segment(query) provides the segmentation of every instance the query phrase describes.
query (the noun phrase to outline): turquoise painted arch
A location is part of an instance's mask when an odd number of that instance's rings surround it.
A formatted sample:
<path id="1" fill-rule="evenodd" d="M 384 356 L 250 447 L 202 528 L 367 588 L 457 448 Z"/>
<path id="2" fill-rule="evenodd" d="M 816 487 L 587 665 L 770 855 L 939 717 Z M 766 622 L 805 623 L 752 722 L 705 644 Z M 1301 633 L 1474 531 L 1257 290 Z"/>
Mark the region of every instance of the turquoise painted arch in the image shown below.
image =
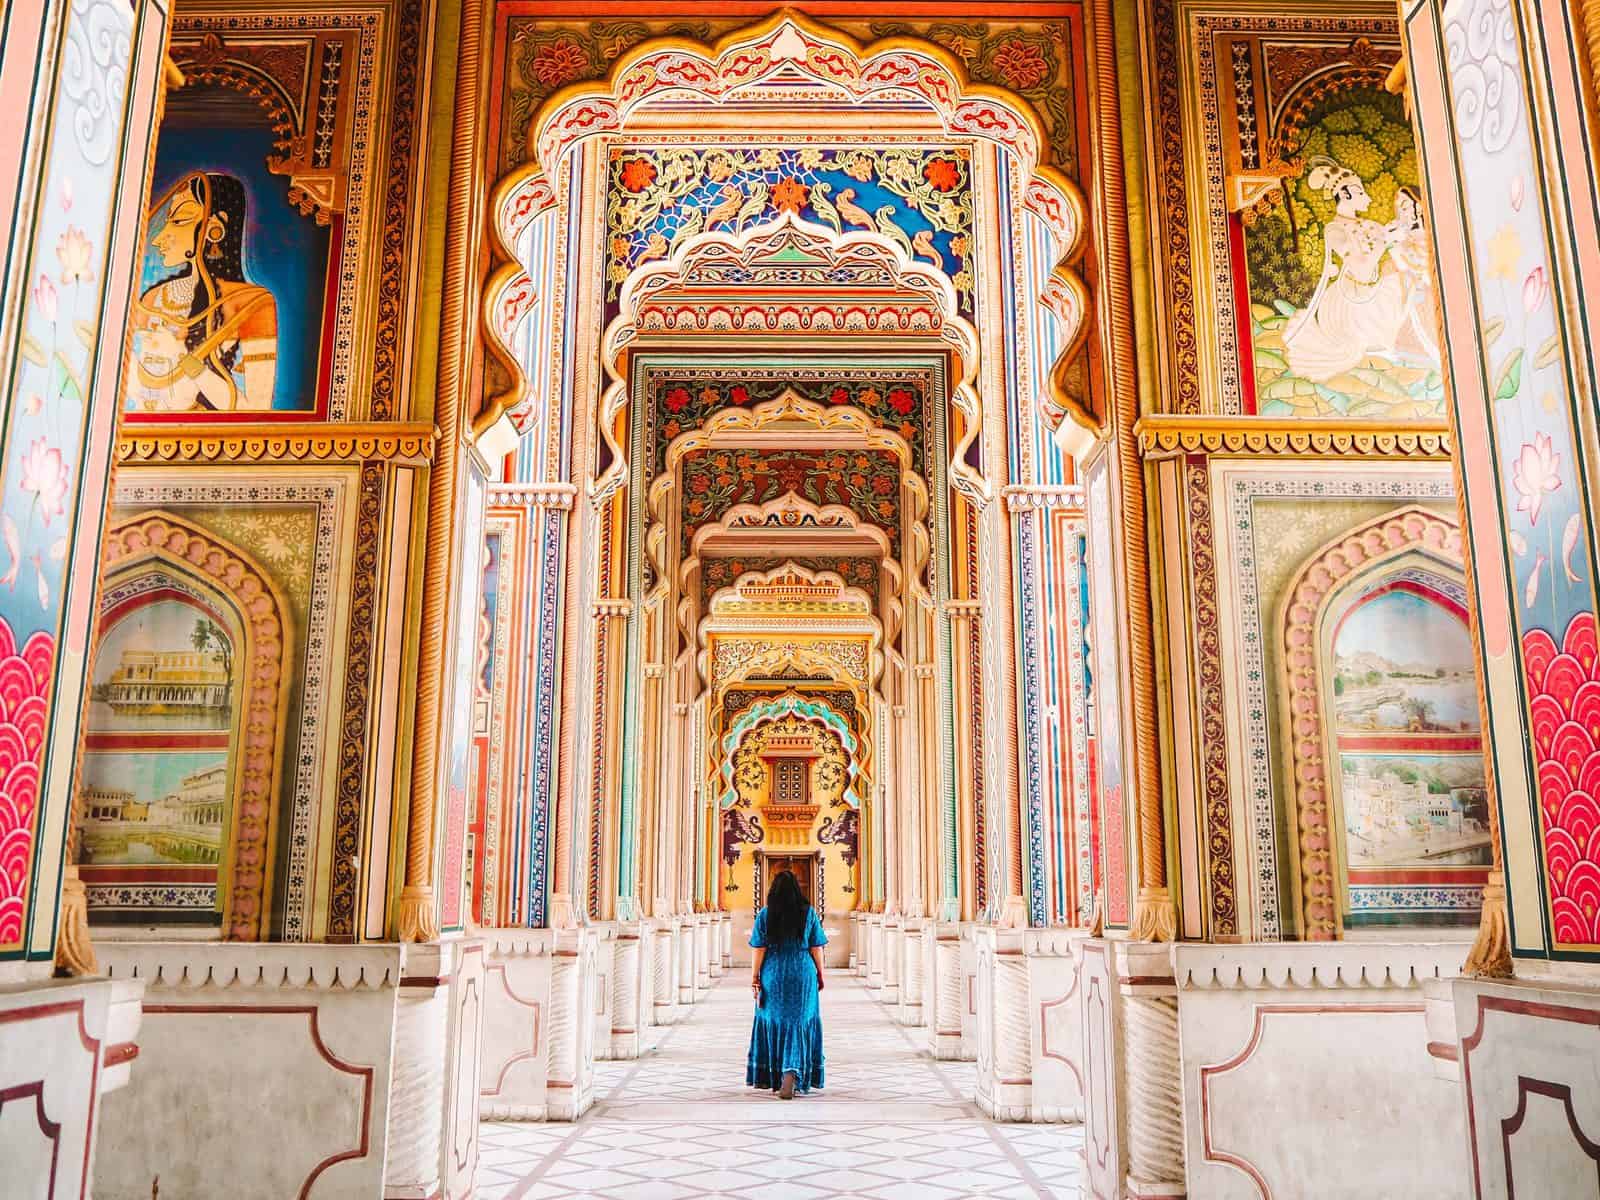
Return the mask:
<path id="1" fill-rule="evenodd" d="M 856 789 L 860 774 L 857 764 L 860 742 L 843 717 L 824 701 L 807 699 L 798 695 L 791 694 L 755 704 L 740 714 L 722 740 L 723 758 L 720 771 L 724 787 L 719 801 L 719 809 L 730 809 L 738 799 L 733 780 L 733 756 L 745 736 L 759 725 L 790 716 L 822 725 L 838 737 L 847 755 L 847 778 L 842 798 L 855 809 L 861 808 L 861 798 Z"/>

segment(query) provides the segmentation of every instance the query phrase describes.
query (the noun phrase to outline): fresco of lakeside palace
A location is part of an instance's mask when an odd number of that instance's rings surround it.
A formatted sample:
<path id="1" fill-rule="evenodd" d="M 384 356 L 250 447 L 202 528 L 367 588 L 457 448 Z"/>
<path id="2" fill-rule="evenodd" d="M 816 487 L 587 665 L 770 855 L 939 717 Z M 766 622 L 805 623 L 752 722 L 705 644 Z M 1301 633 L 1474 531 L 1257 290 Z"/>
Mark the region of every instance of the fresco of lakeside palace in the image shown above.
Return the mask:
<path id="1" fill-rule="evenodd" d="M 1340 617 L 1332 636 L 1331 727 L 1335 742 L 1348 890 L 1347 925 L 1410 923 L 1470 923 L 1477 921 L 1477 889 L 1491 860 L 1489 818 L 1474 656 L 1463 611 L 1454 601 L 1403 573 L 1374 589 Z"/>

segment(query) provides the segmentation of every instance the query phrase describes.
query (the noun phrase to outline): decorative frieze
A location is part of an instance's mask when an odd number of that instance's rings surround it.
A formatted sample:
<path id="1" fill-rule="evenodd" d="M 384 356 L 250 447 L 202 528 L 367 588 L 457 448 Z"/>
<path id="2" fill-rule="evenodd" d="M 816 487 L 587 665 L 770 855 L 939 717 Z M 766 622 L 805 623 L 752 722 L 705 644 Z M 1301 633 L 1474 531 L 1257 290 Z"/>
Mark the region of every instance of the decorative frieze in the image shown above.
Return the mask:
<path id="1" fill-rule="evenodd" d="M 437 432 L 431 424 L 387 422 L 337 424 L 277 423 L 267 424 L 125 426 L 115 443 L 118 462 L 148 464 L 187 464 L 350 462 L 378 459 L 425 466 L 432 459 Z"/>
<path id="2" fill-rule="evenodd" d="M 488 488 L 488 502 L 492 505 L 518 506 L 569 511 L 573 506 L 578 490 L 575 484 L 557 481 L 541 483 L 491 483 Z"/>
<path id="3" fill-rule="evenodd" d="M 1158 414 L 1143 418 L 1134 426 L 1141 454 L 1148 459 L 1195 453 L 1237 457 L 1385 459 L 1448 461 L 1453 448 L 1448 424 L 1362 421 L 1321 422 L 1296 419 Z"/>

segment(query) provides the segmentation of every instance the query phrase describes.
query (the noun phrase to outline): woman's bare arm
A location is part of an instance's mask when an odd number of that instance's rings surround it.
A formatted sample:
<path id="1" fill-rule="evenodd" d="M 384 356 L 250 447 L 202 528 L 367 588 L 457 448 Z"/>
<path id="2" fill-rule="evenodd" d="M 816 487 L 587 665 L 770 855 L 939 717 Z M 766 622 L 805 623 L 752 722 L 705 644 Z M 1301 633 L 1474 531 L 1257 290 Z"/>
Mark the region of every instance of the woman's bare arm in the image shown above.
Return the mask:
<path id="1" fill-rule="evenodd" d="M 751 985 L 755 998 L 759 1003 L 761 988 L 761 973 L 766 951 L 764 947 L 757 947 L 753 949 L 752 964 Z"/>
<path id="2" fill-rule="evenodd" d="M 810 954 L 815 966 L 817 973 L 819 991 L 824 988 L 824 979 L 822 947 L 811 947 Z"/>

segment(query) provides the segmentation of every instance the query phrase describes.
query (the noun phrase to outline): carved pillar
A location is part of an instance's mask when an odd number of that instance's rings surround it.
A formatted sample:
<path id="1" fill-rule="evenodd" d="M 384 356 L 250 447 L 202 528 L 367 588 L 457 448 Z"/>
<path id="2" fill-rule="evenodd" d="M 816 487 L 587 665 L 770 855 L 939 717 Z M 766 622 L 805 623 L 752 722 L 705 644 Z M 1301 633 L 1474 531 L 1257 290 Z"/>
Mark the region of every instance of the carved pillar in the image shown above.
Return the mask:
<path id="1" fill-rule="evenodd" d="M 961 935 L 959 925 L 941 922 L 932 927 L 934 970 L 926 992 L 932 1010 L 926 1013 L 930 1051 L 936 1060 L 959 1060 L 962 1056 L 961 1033 L 963 998 L 961 966 Z"/>
<path id="2" fill-rule="evenodd" d="M 924 978 L 925 939 L 928 935 L 930 923 L 923 917 L 902 917 L 900 990 L 896 1019 L 901 1025 L 918 1026 L 923 1025 L 925 1009 Z"/>
<path id="3" fill-rule="evenodd" d="M 669 917 L 652 921 L 651 940 L 651 974 L 653 1005 L 653 1022 L 658 1025 L 672 1025 L 679 1019 L 678 988 L 675 960 L 676 926 Z"/>
<path id="4" fill-rule="evenodd" d="M 957 887 L 960 919 L 971 920 L 980 917 L 980 908 L 992 901 L 988 839 L 992 822 L 986 805 L 980 802 L 977 784 L 978 758 L 981 752 L 970 716 L 963 716 L 964 707 L 958 699 L 973 696 L 975 684 L 972 673 L 977 624 L 980 608 L 979 601 L 946 601 L 942 609 L 948 622 L 952 661 L 952 694 L 958 700 L 951 724 L 953 748 L 953 788 L 956 798 L 955 834 Z"/>
<path id="5" fill-rule="evenodd" d="M 592 1033 L 596 982 L 596 936 L 593 930 L 584 928 L 559 931 L 552 963 L 548 1116 L 555 1120 L 576 1120 L 593 1104 L 594 1078 Z"/>
<path id="6" fill-rule="evenodd" d="M 645 929 L 638 923 L 624 923 L 618 927 L 613 959 L 611 986 L 612 991 L 610 1040 L 610 1057 L 614 1059 L 634 1059 L 640 1054 L 642 1025 L 647 1016 L 648 993 L 642 986 L 641 960 Z"/>
<path id="7" fill-rule="evenodd" d="M 1023 954 L 1023 931 L 992 926 L 979 926 L 973 932 L 976 953 L 977 1103 L 984 1112 L 998 1120 L 1025 1120 L 1029 1117 L 1031 1090 L 1027 968 Z"/>
<path id="8" fill-rule="evenodd" d="M 867 987 L 881 998 L 881 992 L 884 982 L 884 917 L 880 914 L 869 914 L 866 920 L 865 958 Z"/>

